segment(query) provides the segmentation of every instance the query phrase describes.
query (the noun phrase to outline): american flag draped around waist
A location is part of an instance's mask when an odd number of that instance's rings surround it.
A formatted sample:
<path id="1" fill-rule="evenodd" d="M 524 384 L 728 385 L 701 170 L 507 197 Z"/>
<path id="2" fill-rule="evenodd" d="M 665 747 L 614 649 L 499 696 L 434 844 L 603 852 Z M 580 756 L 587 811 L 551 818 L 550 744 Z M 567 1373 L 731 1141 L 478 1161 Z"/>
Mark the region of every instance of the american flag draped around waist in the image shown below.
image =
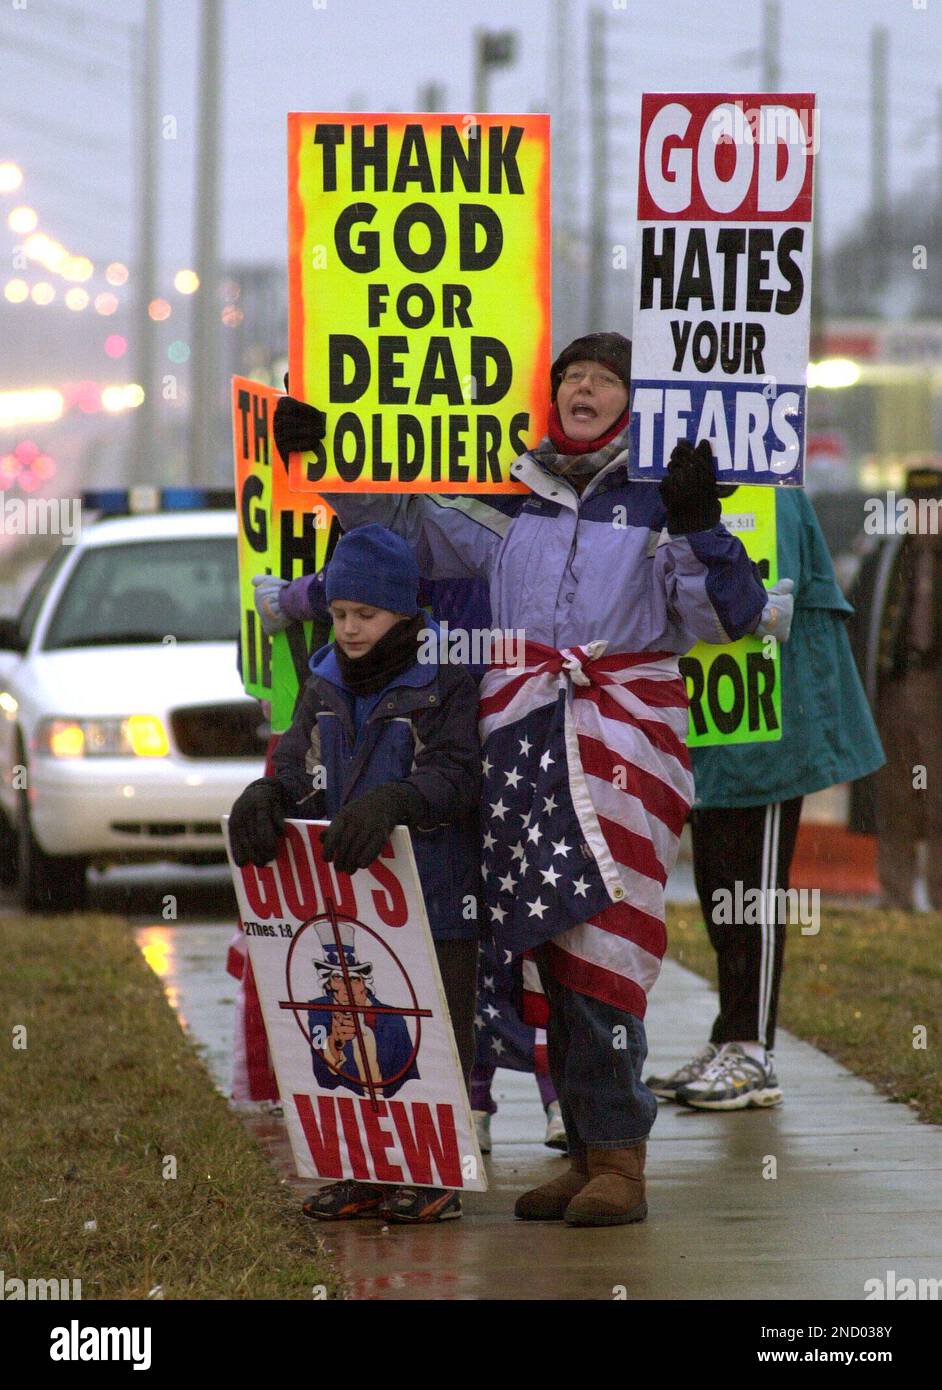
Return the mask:
<path id="1" fill-rule="evenodd" d="M 497 945 L 514 958 L 545 943 L 553 976 L 567 987 L 642 1017 L 666 947 L 664 889 L 693 797 L 693 778 L 686 740 L 688 702 L 676 655 L 663 653 L 606 654 L 607 642 L 595 641 L 563 651 L 527 642 L 521 663 L 491 666 L 482 681 L 479 720 L 484 753 L 483 860 L 485 904 Z"/>

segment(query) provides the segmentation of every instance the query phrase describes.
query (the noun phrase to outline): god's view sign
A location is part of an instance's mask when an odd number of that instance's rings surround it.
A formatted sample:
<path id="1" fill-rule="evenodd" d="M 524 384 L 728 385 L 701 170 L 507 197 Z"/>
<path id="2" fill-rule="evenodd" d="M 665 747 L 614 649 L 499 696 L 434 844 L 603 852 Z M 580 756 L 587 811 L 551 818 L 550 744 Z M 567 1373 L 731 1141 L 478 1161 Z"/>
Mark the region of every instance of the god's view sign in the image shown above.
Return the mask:
<path id="1" fill-rule="evenodd" d="M 289 480 L 295 491 L 518 491 L 509 478 L 510 462 L 545 433 L 550 347 L 549 125 L 547 116 L 371 115 L 296 113 L 288 116 L 290 361 L 291 391 L 327 413 L 327 434 L 319 451 L 292 458 Z"/>
<path id="2" fill-rule="evenodd" d="M 408 832 L 398 826 L 374 864 L 349 876 L 335 871 L 323 858 L 320 836 L 325 823 L 288 820 L 276 859 L 262 867 L 232 865 L 233 880 L 295 1162 L 300 1176 L 485 1191 L 487 1185 Z"/>
<path id="3" fill-rule="evenodd" d="M 816 128 L 814 95 L 645 94 L 642 99 L 634 301 L 630 475 L 637 478 L 660 479 L 678 439 L 710 440 L 721 482 L 800 485 L 803 477 L 810 300 L 813 164 Z"/>

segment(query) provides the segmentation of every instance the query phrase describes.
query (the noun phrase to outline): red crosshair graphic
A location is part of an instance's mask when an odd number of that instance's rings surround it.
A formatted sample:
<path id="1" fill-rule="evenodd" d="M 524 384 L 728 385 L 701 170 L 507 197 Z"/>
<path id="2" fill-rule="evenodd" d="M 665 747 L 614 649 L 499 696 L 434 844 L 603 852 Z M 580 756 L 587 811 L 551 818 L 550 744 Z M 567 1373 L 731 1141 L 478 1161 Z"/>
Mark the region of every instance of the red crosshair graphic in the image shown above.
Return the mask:
<path id="1" fill-rule="evenodd" d="M 364 1013 L 387 1014 L 420 1018 L 433 1017 L 432 1010 L 420 1008 L 409 978 L 395 954 L 387 944 L 377 937 L 395 961 L 407 982 L 413 999 L 414 1008 L 393 1007 L 373 1004 L 357 1005 L 353 1001 L 353 992 L 344 946 L 340 936 L 336 905 L 331 896 L 327 894 L 325 915 L 330 923 L 339 961 L 339 971 L 342 975 L 346 994 L 349 1004 L 329 1004 L 297 1003 L 292 1000 L 279 1002 L 279 1009 L 294 1011 L 296 1018 L 299 1012 L 317 1011 L 352 1014 L 357 1042 L 362 1060 L 365 1078 L 355 1077 L 337 1069 L 337 1075 L 356 1084 L 364 1084 L 370 1097 L 371 1109 L 378 1112 L 379 1106 L 376 1091 L 376 1083 L 369 1065 L 359 1016 Z M 404 1065 L 393 1076 L 381 1078 L 381 1084 L 390 1084 L 406 1071 L 416 1056 L 420 1035 L 419 1030 L 412 1053 Z M 315 917 L 305 922 L 292 941 L 286 965 L 290 971 L 290 960 L 296 943 L 305 928 L 319 918 Z M 375 936 L 365 924 L 359 923 L 360 928 Z M 310 1040 L 299 1020 L 306 1042 Z M 291 995 L 290 976 L 288 982 Z"/>

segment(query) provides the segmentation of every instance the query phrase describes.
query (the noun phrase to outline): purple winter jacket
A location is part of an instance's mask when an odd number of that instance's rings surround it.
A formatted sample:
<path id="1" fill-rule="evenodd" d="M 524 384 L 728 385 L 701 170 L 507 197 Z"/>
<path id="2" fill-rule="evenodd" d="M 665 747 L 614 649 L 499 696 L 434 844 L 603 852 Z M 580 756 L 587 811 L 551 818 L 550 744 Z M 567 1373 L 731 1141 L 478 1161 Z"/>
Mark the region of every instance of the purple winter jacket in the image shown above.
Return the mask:
<path id="1" fill-rule="evenodd" d="M 767 598 L 758 572 L 739 541 L 721 525 L 694 534 L 668 535 L 665 508 L 656 485 L 628 479 L 626 447 L 578 493 L 530 452 L 517 458 L 510 475 L 527 486 L 528 493 L 468 496 L 371 494 L 324 494 L 346 530 L 373 521 L 387 526 L 412 544 L 423 578 L 436 579 L 479 577 L 489 581 L 493 627 L 504 630 L 524 630 L 525 639 L 560 649 L 604 638 L 610 652 L 662 651 L 683 655 L 698 639 L 722 645 L 755 629 Z M 293 582 L 282 593 L 282 609 L 294 618 L 309 616 L 309 576 Z"/>

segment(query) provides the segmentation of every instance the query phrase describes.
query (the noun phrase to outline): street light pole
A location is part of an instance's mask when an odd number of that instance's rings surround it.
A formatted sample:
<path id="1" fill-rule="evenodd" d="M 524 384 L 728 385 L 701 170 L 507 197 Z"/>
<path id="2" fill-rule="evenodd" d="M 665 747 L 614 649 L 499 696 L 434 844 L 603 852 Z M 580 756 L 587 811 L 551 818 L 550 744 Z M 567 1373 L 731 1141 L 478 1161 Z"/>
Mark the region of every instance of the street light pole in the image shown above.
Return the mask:
<path id="1" fill-rule="evenodd" d="M 780 9 L 779 0 L 764 0 L 762 20 L 761 67 L 761 83 L 763 92 L 776 92 L 780 90 L 781 82 L 780 49 Z"/>
<path id="2" fill-rule="evenodd" d="M 219 0 L 201 0 L 200 92 L 196 202 L 196 270 L 199 280 L 194 307 L 193 358 L 189 472 L 191 481 L 217 482 L 215 466 L 218 457 L 216 432 L 219 385 L 216 379 L 217 341 L 219 314 L 216 280 L 218 244 L 219 102 L 221 71 Z"/>
<path id="3" fill-rule="evenodd" d="M 154 437 L 156 426 L 154 326 L 147 309 L 155 294 L 156 266 L 158 152 L 158 81 L 160 26 L 160 0 L 151 0 L 145 7 L 138 136 L 139 162 L 137 261 L 134 307 L 134 326 L 136 375 L 144 393 L 143 401 L 135 412 L 133 448 L 130 452 L 124 482 L 154 482 Z"/>

